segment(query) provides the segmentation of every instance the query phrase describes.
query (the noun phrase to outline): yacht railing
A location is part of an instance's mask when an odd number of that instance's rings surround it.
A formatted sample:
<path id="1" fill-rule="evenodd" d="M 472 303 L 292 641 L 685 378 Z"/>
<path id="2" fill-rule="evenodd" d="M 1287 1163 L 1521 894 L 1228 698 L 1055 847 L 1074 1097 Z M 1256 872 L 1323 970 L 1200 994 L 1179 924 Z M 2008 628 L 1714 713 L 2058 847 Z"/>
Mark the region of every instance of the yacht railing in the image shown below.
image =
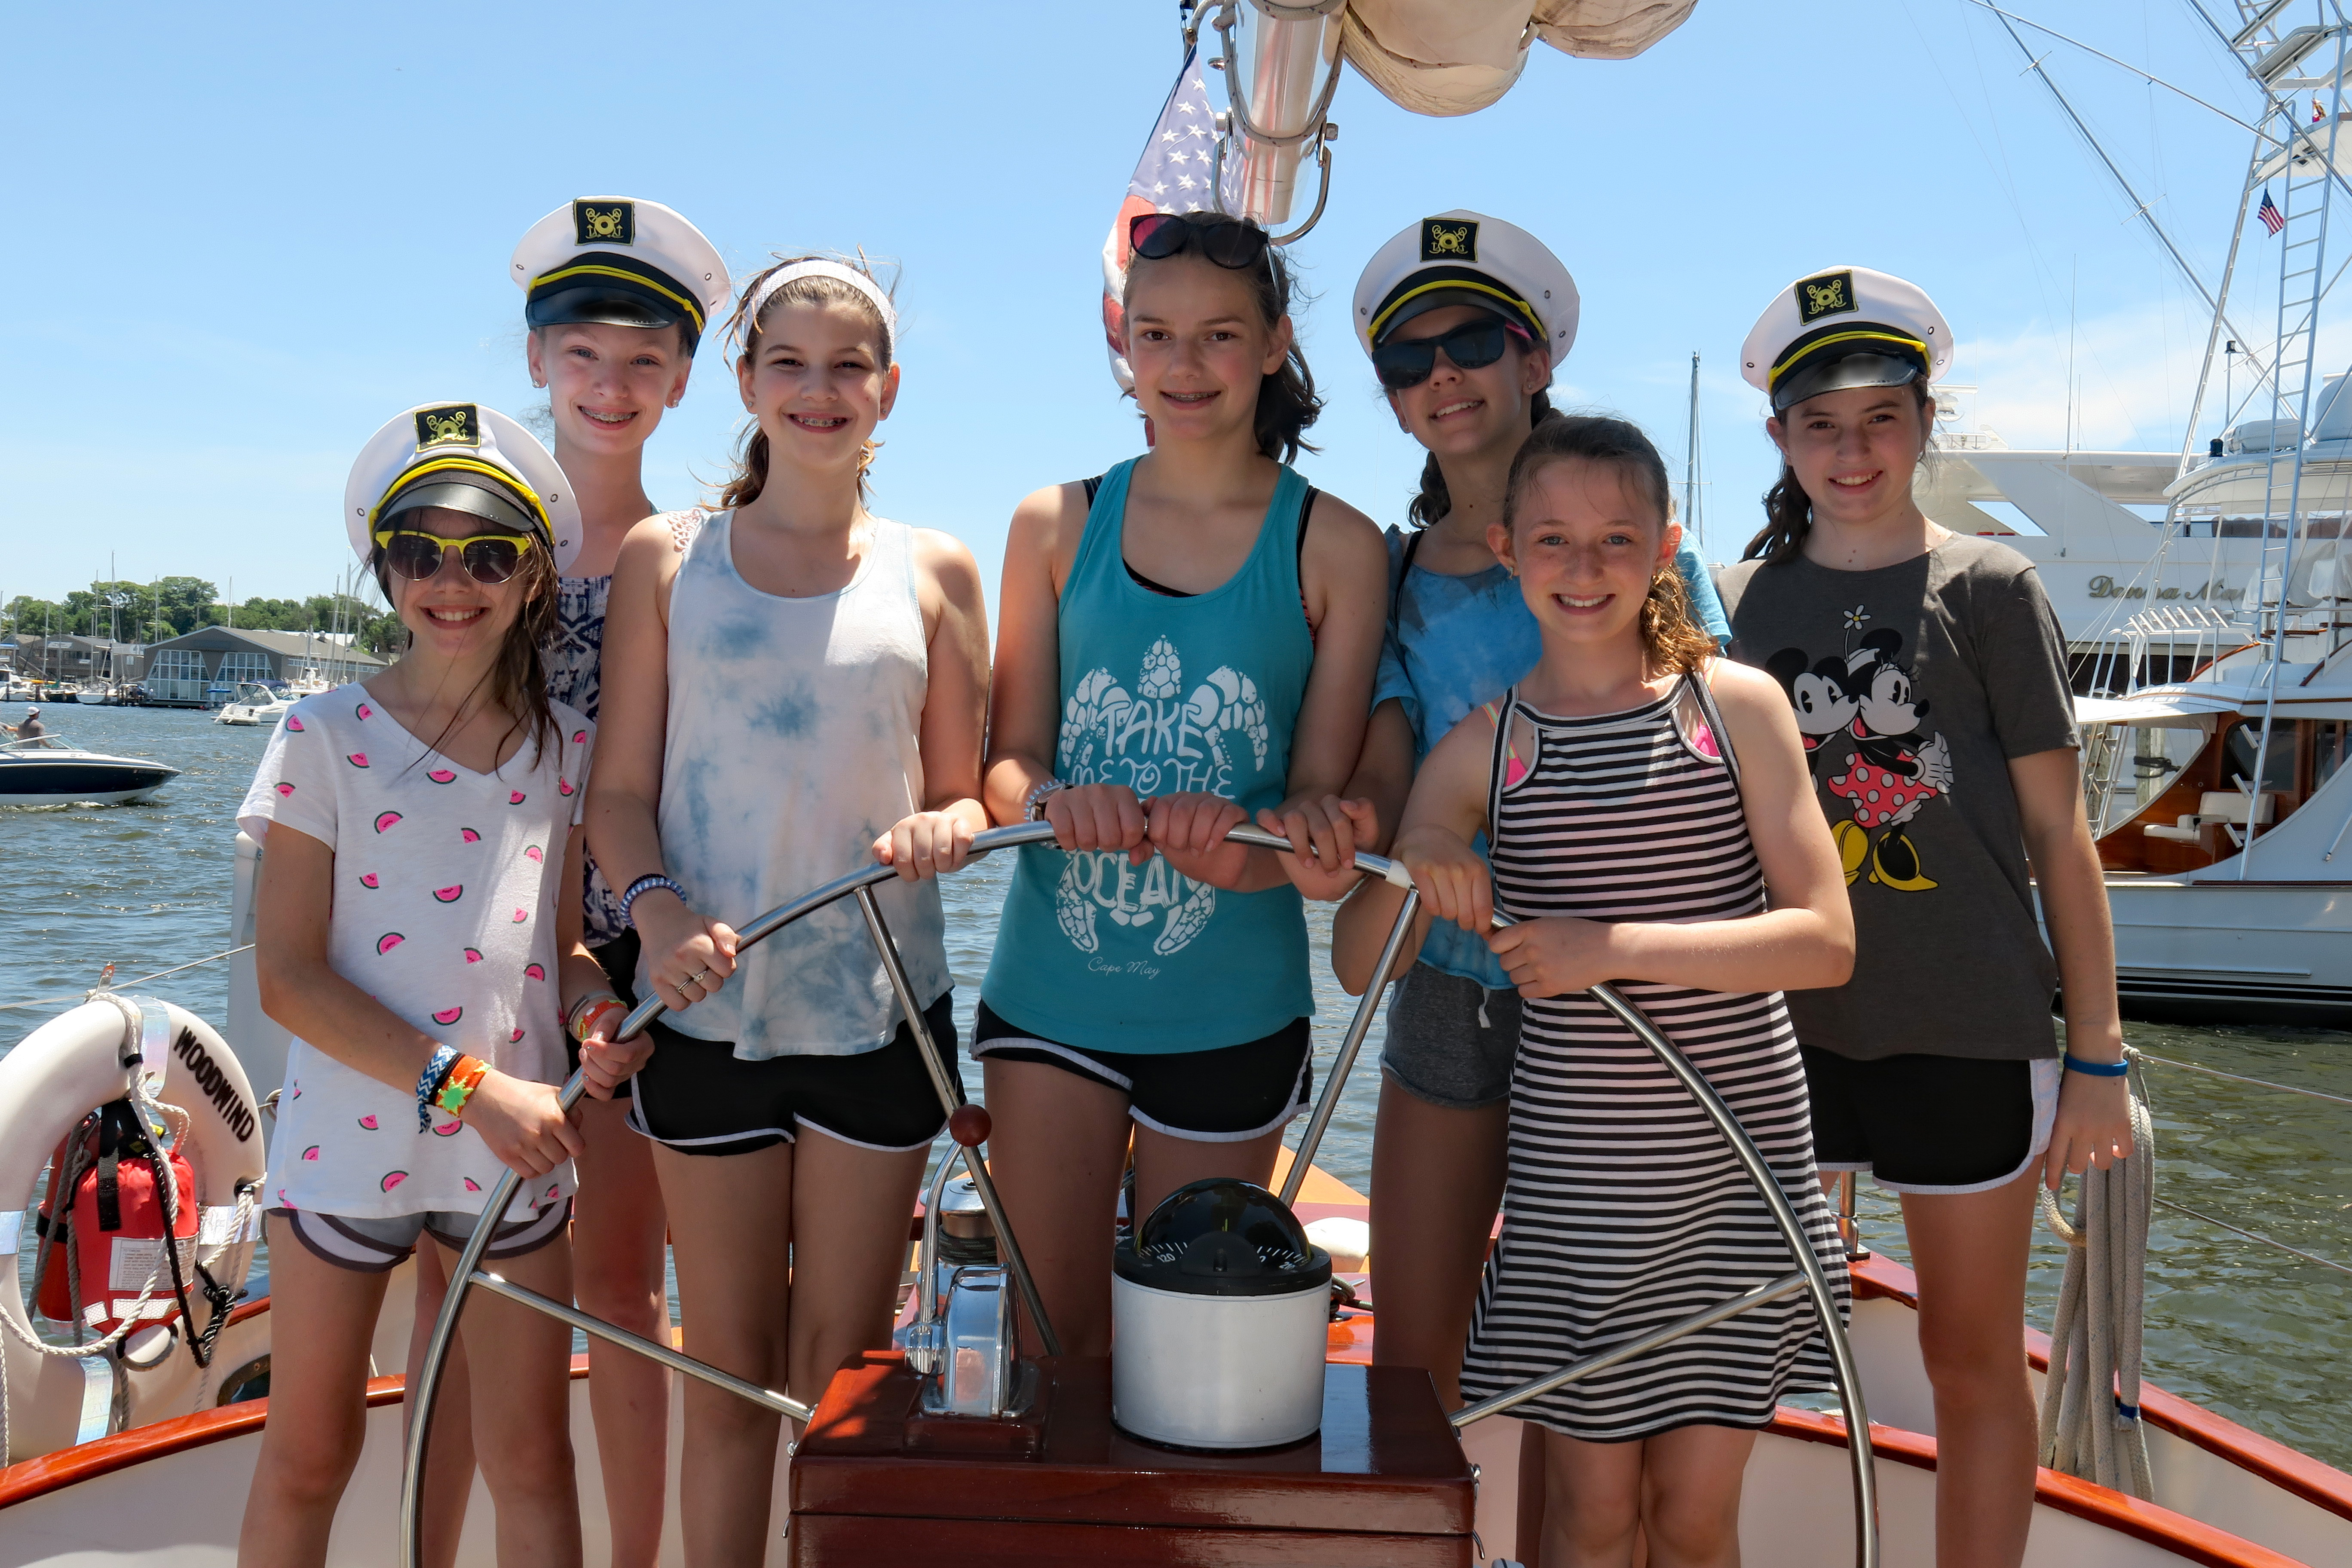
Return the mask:
<path id="1" fill-rule="evenodd" d="M 1736 1116 L 1666 1036 L 1612 986 L 1601 984 L 1589 993 L 1639 1037 L 1685 1089 L 1726 1140 L 1772 1216 L 1799 1267 L 1765 1286 L 1685 1318 L 1633 1343 L 1618 1346 L 1453 1414 L 1457 1429 L 1774 1300 L 1804 1290 L 1827 1342 L 1847 1431 L 1854 1511 L 1856 1568 L 1878 1568 L 1879 1544 L 1874 1456 L 1862 1386 L 1834 1292 L 1790 1202 Z M 411 1398 L 400 1510 L 402 1568 L 416 1568 L 423 1560 L 423 1484 L 437 1392 L 466 1299 L 477 1286 L 796 1421 L 807 1422 L 814 1408 L 784 1393 L 766 1389 L 482 1269 L 483 1256 L 522 1181 L 509 1169 L 492 1188 L 455 1266 Z M 840 899 L 856 898 L 950 1124 L 950 1135 L 996 1231 L 1004 1258 L 1047 1354 L 1059 1352 L 1045 1311 L 979 1151 L 990 1131 L 984 1110 L 967 1105 L 959 1079 L 941 1064 L 897 947 L 870 889 L 897 875 L 892 867 L 873 863 L 749 921 L 738 933 L 738 952 Z M 1420 904 L 1410 877 L 1400 861 L 1360 851 L 1356 867 L 1405 890 L 1405 898 L 1292 1163 L 1284 1195 L 1294 1196 L 1331 1117 Z M 992 828 L 973 837 L 971 859 L 1004 848 L 1052 842 L 1052 825 L 1038 823 Z M 627 1015 L 615 1038 L 632 1039 L 667 1007 L 656 994 Z M 1245 826 L 1230 830 L 1226 841 L 1287 851 L 1286 838 Z M 586 1089 L 584 1075 L 575 1071 L 561 1089 L 561 1105 L 569 1112 Z"/>

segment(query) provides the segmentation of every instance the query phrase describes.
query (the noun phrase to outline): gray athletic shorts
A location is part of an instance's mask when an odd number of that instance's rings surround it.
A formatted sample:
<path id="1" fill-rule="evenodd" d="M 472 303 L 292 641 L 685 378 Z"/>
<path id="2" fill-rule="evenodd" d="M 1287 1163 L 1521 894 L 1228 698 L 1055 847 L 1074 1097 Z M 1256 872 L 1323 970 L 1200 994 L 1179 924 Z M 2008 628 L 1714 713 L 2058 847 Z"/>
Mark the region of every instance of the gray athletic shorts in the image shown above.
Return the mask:
<path id="1" fill-rule="evenodd" d="M 1423 963 L 1416 963 L 1395 988 L 1388 1009 L 1386 1040 L 1381 1058 L 1382 1070 L 1404 1090 L 1427 1102 L 1446 1109 L 1471 1110 L 1508 1099 L 1521 1026 L 1521 999 L 1513 988 L 1488 990 L 1475 982 L 1452 975 Z"/>
<path id="2" fill-rule="evenodd" d="M 287 1222 L 304 1248 L 333 1266 L 358 1272 L 386 1272 L 410 1257 L 425 1233 L 453 1250 L 462 1249 L 475 1228 L 479 1215 L 448 1211 L 416 1213 L 387 1218 L 361 1218 L 278 1206 L 266 1212 Z M 567 1235 L 572 1203 L 568 1199 L 500 1226 L 486 1251 L 487 1259 L 506 1260 L 535 1251 Z"/>

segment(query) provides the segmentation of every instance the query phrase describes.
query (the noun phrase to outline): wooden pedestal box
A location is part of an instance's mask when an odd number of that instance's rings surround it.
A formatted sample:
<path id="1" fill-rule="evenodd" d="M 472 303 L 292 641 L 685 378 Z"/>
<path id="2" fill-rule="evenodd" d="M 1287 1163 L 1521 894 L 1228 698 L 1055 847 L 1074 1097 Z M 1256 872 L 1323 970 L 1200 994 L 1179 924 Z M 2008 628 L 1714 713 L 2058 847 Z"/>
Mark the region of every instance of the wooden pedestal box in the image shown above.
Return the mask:
<path id="1" fill-rule="evenodd" d="M 1423 1371 L 1334 1363 L 1327 1369 L 1322 1431 L 1283 1448 L 1235 1455 L 1171 1450 L 1124 1435 L 1111 1424 L 1108 1361 L 1075 1358 L 1040 1363 L 1040 1394 L 1024 1423 L 945 1421 L 919 1415 L 918 1379 L 897 1352 L 872 1352 L 835 1375 L 791 1463 L 790 1562 L 798 1567 L 936 1563 L 959 1568 L 1045 1568 L 1057 1564 L 1170 1564 L 1247 1568 L 1472 1568 L 1475 1490 L 1471 1469 Z"/>

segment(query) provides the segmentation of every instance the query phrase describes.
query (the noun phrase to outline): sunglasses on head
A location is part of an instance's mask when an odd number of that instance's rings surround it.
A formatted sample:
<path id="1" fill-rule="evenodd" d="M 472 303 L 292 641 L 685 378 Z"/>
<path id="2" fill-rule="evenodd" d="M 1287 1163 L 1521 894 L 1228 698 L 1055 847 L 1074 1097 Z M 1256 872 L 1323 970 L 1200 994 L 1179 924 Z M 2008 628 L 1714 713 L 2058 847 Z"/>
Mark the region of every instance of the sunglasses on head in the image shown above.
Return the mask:
<path id="1" fill-rule="evenodd" d="M 1196 221 L 1185 215 L 1150 213 L 1137 216 L 1130 222 L 1129 237 L 1131 251 L 1147 259 L 1163 259 L 1192 249 L 1222 268 L 1237 270 L 1254 268 L 1266 254 L 1269 239 L 1264 228 L 1239 219 L 1220 216 Z"/>
<path id="2" fill-rule="evenodd" d="M 1374 369 L 1381 385 L 1397 392 L 1423 384 L 1433 373 L 1436 351 L 1442 347 L 1448 360 L 1460 370 L 1476 370 L 1496 363 L 1504 353 L 1514 335 L 1526 336 L 1499 317 L 1485 316 L 1434 337 L 1407 340 L 1391 337 L 1372 351 Z"/>
<path id="3" fill-rule="evenodd" d="M 414 529 L 394 527 L 378 530 L 373 536 L 391 571 L 411 581 L 425 582 L 439 574 L 448 552 L 457 551 L 466 572 L 478 583 L 495 584 L 509 581 L 519 570 L 523 553 L 537 542 L 530 537 L 503 532 L 469 536 L 462 539 L 449 538 Z"/>

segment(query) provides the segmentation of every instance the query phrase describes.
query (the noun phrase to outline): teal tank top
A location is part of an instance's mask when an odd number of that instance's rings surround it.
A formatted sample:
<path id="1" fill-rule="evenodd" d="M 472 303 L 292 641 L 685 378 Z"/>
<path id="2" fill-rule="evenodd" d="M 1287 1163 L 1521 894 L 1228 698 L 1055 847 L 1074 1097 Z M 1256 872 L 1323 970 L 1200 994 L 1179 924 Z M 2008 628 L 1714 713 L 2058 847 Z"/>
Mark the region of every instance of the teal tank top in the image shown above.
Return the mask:
<path id="1" fill-rule="evenodd" d="M 1184 792 L 1214 792 L 1254 814 L 1286 799 L 1292 734 L 1313 661 L 1314 647 L 1301 610 L 1297 542 L 1307 484 L 1284 466 L 1255 544 L 1239 571 L 1221 587 L 1192 597 L 1155 595 L 1129 577 L 1120 540 L 1133 458 L 1110 469 L 1096 492 L 1058 611 L 1061 719 L 1055 773 L 1068 784 L 1126 784 L 1143 798 Z M 1022 1030 L 1060 1044 L 1114 1052 L 1170 1055 L 1252 1042 L 1314 1012 L 1302 899 L 1289 885 L 1242 895 L 1184 879 L 1158 853 L 1138 867 L 1122 852 L 1066 852 L 1050 844 L 1022 848 L 982 996 L 992 1009 Z"/>

